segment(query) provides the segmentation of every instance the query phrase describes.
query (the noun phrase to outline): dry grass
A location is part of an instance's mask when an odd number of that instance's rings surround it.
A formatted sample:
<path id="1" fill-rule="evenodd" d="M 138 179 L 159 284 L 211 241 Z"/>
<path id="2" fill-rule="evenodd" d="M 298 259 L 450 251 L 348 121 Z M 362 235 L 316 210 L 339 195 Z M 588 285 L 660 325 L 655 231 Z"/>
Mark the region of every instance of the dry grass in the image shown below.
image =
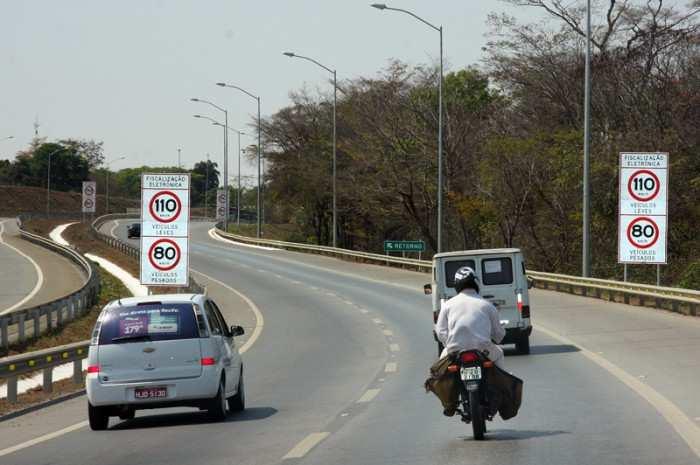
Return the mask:
<path id="1" fill-rule="evenodd" d="M 18 394 L 17 403 L 9 403 L 6 398 L 0 399 L 0 417 L 9 413 L 29 407 L 36 404 L 45 402 L 55 398 L 81 390 L 85 387 L 83 383 L 77 384 L 73 383 L 72 378 L 54 382 L 52 387 L 53 391 L 49 393 L 44 391 L 41 387 L 34 388 L 22 394 Z"/>

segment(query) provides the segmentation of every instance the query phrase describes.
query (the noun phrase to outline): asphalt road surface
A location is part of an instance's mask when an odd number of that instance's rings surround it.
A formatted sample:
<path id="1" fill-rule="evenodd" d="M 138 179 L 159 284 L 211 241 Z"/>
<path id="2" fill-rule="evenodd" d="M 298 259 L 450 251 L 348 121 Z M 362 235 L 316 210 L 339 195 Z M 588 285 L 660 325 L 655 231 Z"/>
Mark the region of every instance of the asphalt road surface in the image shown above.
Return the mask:
<path id="1" fill-rule="evenodd" d="M 514 420 L 489 422 L 488 441 L 472 441 L 470 426 L 442 416 L 439 402 L 421 388 L 436 351 L 431 332 L 430 301 L 420 292 L 427 275 L 382 267 L 348 263 L 325 257 L 221 243 L 208 236 L 209 224 L 192 224 L 191 267 L 246 294 L 264 314 L 265 324 L 261 335 L 244 355 L 248 410 L 222 423 L 209 423 L 204 415 L 187 409 L 138 412 L 135 420 L 113 423 L 110 431 L 95 433 L 86 428 L 86 398 L 79 398 L 0 424 L 0 463 L 23 464 L 272 464 L 276 463 L 341 464 L 643 464 L 685 465 L 699 463 L 700 375 L 697 358 L 700 346 L 700 323 L 694 318 L 543 291 L 532 290 L 533 338 L 531 356 L 506 355 L 506 367 L 525 380 L 523 408 Z M 107 224 L 104 230 L 123 237 L 125 224 Z"/>

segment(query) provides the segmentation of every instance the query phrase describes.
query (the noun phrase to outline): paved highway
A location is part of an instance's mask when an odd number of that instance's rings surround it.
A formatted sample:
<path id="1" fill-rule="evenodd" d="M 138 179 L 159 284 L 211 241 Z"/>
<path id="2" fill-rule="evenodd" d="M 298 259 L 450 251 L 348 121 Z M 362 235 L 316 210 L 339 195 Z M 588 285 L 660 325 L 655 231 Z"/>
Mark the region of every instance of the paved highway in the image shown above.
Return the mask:
<path id="1" fill-rule="evenodd" d="M 80 288 L 85 281 L 85 277 L 81 271 L 73 262 L 58 254 L 19 238 L 19 232 L 15 219 L 0 219 L 0 261 L 2 265 L 0 275 L 0 314 L 23 308 L 41 304 L 64 296 Z"/>
<path id="2" fill-rule="evenodd" d="M 421 386 L 436 352 L 430 330 L 429 300 L 420 292 L 427 275 L 374 266 L 348 263 L 325 257 L 231 245 L 217 241 L 207 235 L 208 225 L 194 224 L 190 266 L 244 293 L 258 306 L 265 319 L 264 331 L 245 354 L 248 411 L 221 424 L 208 423 L 203 415 L 183 410 L 139 412 L 135 421 L 114 422 L 110 431 L 95 434 L 87 429 L 84 397 L 0 424 L 0 463 L 25 464 L 259 464 L 288 463 L 327 464 L 648 464 L 683 465 L 700 463 L 699 404 L 694 398 L 700 387 L 697 355 L 700 342 L 699 320 L 661 312 L 542 291 L 532 291 L 534 334 L 532 356 L 507 356 L 506 367 L 525 380 L 524 404 L 517 419 L 489 423 L 489 441 L 473 442 L 470 427 L 453 418 L 443 418 L 437 399 L 424 393 Z M 122 236 L 125 224 L 111 224 L 105 230 Z M 7 448 L 23 442 L 20 449 Z"/>

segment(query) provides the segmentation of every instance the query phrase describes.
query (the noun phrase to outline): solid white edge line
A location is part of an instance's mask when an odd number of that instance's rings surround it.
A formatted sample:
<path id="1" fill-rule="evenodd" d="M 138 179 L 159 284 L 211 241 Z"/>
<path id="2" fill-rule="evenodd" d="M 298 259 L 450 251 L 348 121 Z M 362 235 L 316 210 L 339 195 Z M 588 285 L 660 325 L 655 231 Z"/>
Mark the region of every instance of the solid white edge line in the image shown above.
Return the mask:
<path id="1" fill-rule="evenodd" d="M 50 239 L 59 244 L 65 246 L 71 245 L 62 237 L 62 233 L 70 226 L 79 222 L 73 222 L 71 223 L 64 224 L 55 227 L 49 234 Z"/>
<path id="2" fill-rule="evenodd" d="M 270 251 L 278 251 L 282 249 L 261 246 L 249 244 L 237 241 L 230 239 L 223 238 L 217 234 L 216 229 L 217 228 L 213 228 L 208 231 L 210 237 L 215 240 L 221 242 L 232 244 L 245 247 L 253 248 L 261 250 Z"/>
<path id="3" fill-rule="evenodd" d="M 568 338 L 538 324 L 537 330 L 565 344 L 571 345 L 580 349 L 581 354 L 608 372 L 649 403 L 676 431 L 696 455 L 700 458 L 700 427 L 696 424 L 672 402 L 667 398 L 649 386 L 606 359 Z"/>
<path id="4" fill-rule="evenodd" d="M 378 395 L 381 390 L 382 389 L 374 388 L 372 389 L 368 389 L 357 401 L 357 403 L 367 403 L 371 401 Z"/>
<path id="5" fill-rule="evenodd" d="M 318 432 L 316 433 L 311 433 L 305 438 L 301 441 L 293 448 L 282 458 L 283 460 L 288 459 L 302 458 L 312 449 L 327 437 L 329 436 L 330 432 Z"/>
<path id="6" fill-rule="evenodd" d="M 240 353 L 245 353 L 255 342 L 261 335 L 264 325 L 264 318 L 262 313 L 254 302 L 244 294 L 219 280 L 191 268 L 191 271 L 205 277 L 207 279 L 216 283 L 229 290 L 244 300 L 253 312 L 256 319 L 256 325 L 251 336 L 239 350 Z"/>
<path id="7" fill-rule="evenodd" d="M 3 237 L 4 229 L 4 223 L 9 220 L 6 220 L 0 223 L 0 242 L 30 262 L 34 267 L 37 277 L 37 281 L 33 289 L 26 296 L 16 303 L 5 309 L 0 311 L 0 315 L 10 312 L 20 307 L 35 296 L 39 291 L 43 285 L 44 279 L 43 273 L 36 261 L 26 254 L 15 247 L 4 241 Z"/>
<path id="8" fill-rule="evenodd" d="M 50 433 L 41 436 L 7 448 L 0 450 L 0 457 L 11 454 L 18 451 L 38 444 L 61 436 L 82 428 L 88 425 L 88 421 L 83 421 L 57 431 Z"/>

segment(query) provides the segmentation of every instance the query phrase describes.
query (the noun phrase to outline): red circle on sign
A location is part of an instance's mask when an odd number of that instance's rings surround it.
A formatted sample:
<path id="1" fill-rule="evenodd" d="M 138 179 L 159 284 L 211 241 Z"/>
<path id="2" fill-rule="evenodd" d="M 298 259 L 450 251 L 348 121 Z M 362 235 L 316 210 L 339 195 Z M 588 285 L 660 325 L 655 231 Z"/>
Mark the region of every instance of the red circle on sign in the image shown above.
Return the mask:
<path id="1" fill-rule="evenodd" d="M 646 249 L 652 247 L 658 240 L 660 235 L 658 226 L 651 218 L 645 217 L 639 217 L 634 220 L 628 225 L 627 232 L 627 237 L 630 243 L 636 247 L 642 249 Z M 646 244 L 638 244 L 632 236 L 632 230 L 635 225 L 641 221 L 645 221 L 650 222 L 654 229 L 654 235 L 653 239 L 650 243 Z"/>
<path id="2" fill-rule="evenodd" d="M 181 252 L 179 247 L 176 242 L 170 239 L 159 239 L 153 243 L 149 249 L 148 254 L 148 259 L 152 266 L 161 271 L 168 271 L 176 267 L 180 260 L 181 256 Z M 155 248 L 162 243 L 166 243 L 170 245 L 175 249 L 177 253 L 173 263 L 167 266 L 162 266 L 155 262 L 153 258 L 153 253 Z"/>
<path id="3" fill-rule="evenodd" d="M 149 203 L 149 209 L 151 216 L 161 223 L 170 223 L 176 220 L 179 216 L 181 212 L 182 208 L 181 202 L 178 196 L 174 193 L 170 191 L 162 191 L 155 194 Z M 157 200 L 161 197 L 166 195 L 170 196 L 175 200 L 176 204 L 176 208 L 175 212 L 171 218 L 165 219 L 158 216 L 154 209 L 154 205 Z"/>
<path id="4" fill-rule="evenodd" d="M 633 172 L 628 181 L 628 191 L 631 196 L 635 199 L 642 202 L 647 202 L 653 200 L 658 194 L 660 190 L 660 183 L 659 179 L 656 174 L 652 171 L 648 170 L 640 170 Z M 643 174 L 648 174 L 654 179 L 655 183 L 655 189 L 652 194 L 652 195 L 646 198 L 636 195 L 632 187 L 632 184 L 636 176 L 640 175 Z"/>

